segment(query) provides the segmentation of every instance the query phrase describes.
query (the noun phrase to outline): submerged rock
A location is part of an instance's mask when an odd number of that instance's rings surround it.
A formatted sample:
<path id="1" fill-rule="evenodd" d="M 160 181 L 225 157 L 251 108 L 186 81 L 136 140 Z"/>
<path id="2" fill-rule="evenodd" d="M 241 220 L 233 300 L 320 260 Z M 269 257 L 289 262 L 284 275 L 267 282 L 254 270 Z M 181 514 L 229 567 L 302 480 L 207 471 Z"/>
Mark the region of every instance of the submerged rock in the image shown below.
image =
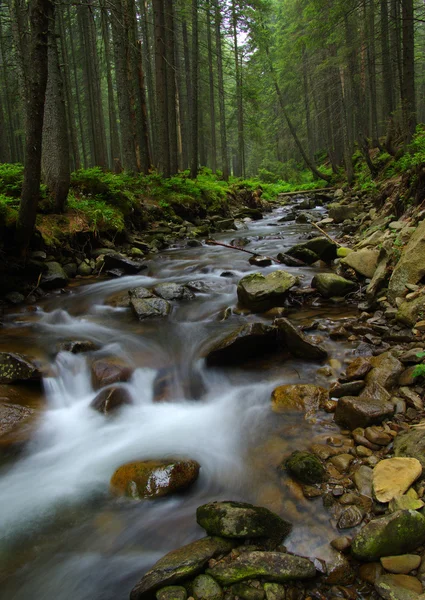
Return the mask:
<path id="1" fill-rule="evenodd" d="M 221 538 L 211 537 L 206 537 L 170 552 L 162 558 L 147 572 L 131 591 L 130 600 L 140 600 L 144 598 L 148 598 L 154 591 L 166 585 L 172 584 L 189 579 L 190 577 L 198 574 L 207 564 L 210 559 L 227 553 L 231 551 L 235 544 L 232 540 L 226 540 Z"/>
<path id="2" fill-rule="evenodd" d="M 263 312 L 277 306 L 282 306 L 289 290 L 298 283 L 298 278 L 285 271 L 280 270 L 270 273 L 265 276 L 260 273 L 253 273 L 242 278 L 239 282 L 237 290 L 239 300 L 243 306 L 245 306 L 254 312 Z"/>
<path id="3" fill-rule="evenodd" d="M 311 284 L 313 288 L 316 288 L 321 295 L 326 298 L 345 296 L 357 289 L 357 284 L 333 273 L 319 273 L 314 276 Z"/>
<path id="4" fill-rule="evenodd" d="M 304 412 L 307 416 L 317 411 L 329 398 L 328 391 L 324 388 L 311 384 L 286 384 L 276 388 L 272 393 L 272 411 L 279 413 L 284 413 L 294 411 Z"/>
<path id="5" fill-rule="evenodd" d="M 130 306 L 137 317 L 141 320 L 157 317 L 165 317 L 170 313 L 171 307 L 170 303 L 162 298 L 150 297 L 142 299 L 131 297 L 130 300 Z"/>
<path id="6" fill-rule="evenodd" d="M 372 561 L 380 559 L 381 557 L 402 554 L 409 552 L 415 549 L 425 541 L 425 518 L 419 512 L 412 510 L 401 510 L 371 521 L 363 527 L 357 535 L 353 539 L 351 548 L 353 556 L 359 560 Z"/>
<path id="7" fill-rule="evenodd" d="M 37 367 L 24 355 L 16 353 L 0 352 L 0 383 L 30 382 L 41 381 L 41 373 Z"/>
<path id="8" fill-rule="evenodd" d="M 328 355 L 327 351 L 319 345 L 313 343 L 309 337 L 303 334 L 301 330 L 294 325 L 286 318 L 280 318 L 275 320 L 273 324 L 279 329 L 279 337 L 281 344 L 287 348 L 294 356 L 305 359 L 320 360 L 325 359 Z"/>
<path id="9" fill-rule="evenodd" d="M 277 331 L 275 327 L 258 322 L 256 323 L 249 323 L 237 329 L 215 344 L 209 351 L 206 357 L 206 362 L 208 366 L 227 366 L 237 364 L 249 359 L 260 357 L 269 352 L 275 352 L 278 348 Z"/>
<path id="10" fill-rule="evenodd" d="M 280 541 L 289 534 L 292 526 L 289 522 L 285 521 L 269 510 L 265 508 L 256 506 L 246 503 L 225 501 L 227 502 L 214 502 L 198 507 L 196 515 L 198 524 L 210 535 L 216 535 L 227 538 L 241 538 L 239 539 L 266 537 Z"/>
<path id="11" fill-rule="evenodd" d="M 59 263 L 54 261 L 52 262 L 46 262 L 45 264 L 46 270 L 43 274 L 40 281 L 40 286 L 45 289 L 51 289 L 63 287 L 67 285 L 68 281 L 68 276 L 67 274 Z"/>
<path id="12" fill-rule="evenodd" d="M 306 451 L 295 451 L 288 457 L 284 463 L 286 470 L 299 481 L 306 484 L 311 485 L 316 483 L 320 483 L 324 480 L 326 472 L 324 467 L 318 457 Z"/>
<path id="13" fill-rule="evenodd" d="M 235 583 L 249 579 L 260 577 L 264 578 L 269 581 L 282 582 L 293 580 L 313 578 L 316 574 L 316 570 L 313 564 L 310 560 L 294 555 L 278 552 L 267 552 L 255 551 L 244 553 L 229 562 L 223 560 L 205 572 L 210 575 L 222 585 L 226 586 Z"/>
<path id="14" fill-rule="evenodd" d="M 123 406 L 132 404 L 133 402 L 129 393 L 124 387 L 115 387 L 107 389 L 101 390 L 90 404 L 90 407 L 104 414 L 109 414 L 115 412 Z"/>
<path id="15" fill-rule="evenodd" d="M 198 478 L 200 466 L 196 461 L 183 459 L 165 459 L 163 460 L 151 460 L 127 463 L 117 469 L 111 479 L 111 489 L 115 494 L 127 496 L 134 499 L 155 498 L 166 496 L 183 490 L 190 486 Z"/>

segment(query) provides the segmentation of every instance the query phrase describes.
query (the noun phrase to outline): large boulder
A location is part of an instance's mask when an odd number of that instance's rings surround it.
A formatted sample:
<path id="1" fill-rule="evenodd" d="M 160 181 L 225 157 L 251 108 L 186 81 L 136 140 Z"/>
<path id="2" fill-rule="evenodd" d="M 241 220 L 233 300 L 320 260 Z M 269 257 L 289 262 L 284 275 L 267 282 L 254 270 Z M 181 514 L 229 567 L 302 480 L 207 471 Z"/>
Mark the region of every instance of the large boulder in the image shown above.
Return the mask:
<path id="1" fill-rule="evenodd" d="M 289 255 L 304 261 L 309 264 L 311 264 L 317 260 L 320 259 L 326 262 L 329 262 L 336 258 L 337 254 L 337 245 L 333 242 L 325 237 L 317 237 L 310 240 L 303 242 L 292 247 L 286 252 Z M 312 255 L 306 253 L 304 259 L 303 256 L 306 249 Z M 306 259 L 311 256 L 311 260 Z M 315 260 L 313 260 L 314 256 Z"/>
<path id="2" fill-rule="evenodd" d="M 156 285 L 153 289 L 156 295 L 168 301 L 173 300 L 190 300 L 195 297 L 194 293 L 187 287 L 183 285 L 175 283 L 161 283 Z"/>
<path id="3" fill-rule="evenodd" d="M 367 385 L 376 383 L 388 390 L 390 390 L 397 384 L 399 376 L 400 376 L 404 369 L 403 364 L 390 352 L 386 352 L 371 358 L 369 361 L 373 368 L 367 375 L 365 380 Z"/>
<path id="4" fill-rule="evenodd" d="M 425 295 L 421 295 L 411 300 L 406 300 L 399 305 L 398 310 L 396 316 L 397 321 L 398 321 L 409 327 L 413 327 L 425 312 Z"/>
<path id="5" fill-rule="evenodd" d="M 90 404 L 91 408 L 103 414 L 107 415 L 115 412 L 125 405 L 131 405 L 133 402 L 129 392 L 123 387 L 113 387 L 101 390 Z"/>
<path id="6" fill-rule="evenodd" d="M 349 253 L 346 257 L 341 259 L 341 263 L 354 269 L 359 274 L 367 278 L 372 278 L 376 270 L 378 262 L 379 250 L 366 248 Z"/>
<path id="7" fill-rule="evenodd" d="M 53 289 L 63 287 L 67 285 L 68 281 L 68 276 L 67 274 L 59 263 L 53 261 L 51 262 L 46 262 L 45 265 L 46 270 L 43 273 L 40 282 L 40 286 L 46 289 Z"/>
<path id="8" fill-rule="evenodd" d="M 130 306 L 139 320 L 144 320 L 148 318 L 163 317 L 167 316 L 171 310 L 171 306 L 169 302 L 161 298 L 153 297 L 144 298 L 144 299 L 132 297 L 130 299 Z"/>
<path id="9" fill-rule="evenodd" d="M 252 358 L 261 357 L 266 353 L 270 352 L 274 352 L 278 349 L 277 328 L 258 322 L 244 325 L 229 334 L 223 339 L 215 344 L 208 352 L 206 359 L 207 366 L 227 366 L 237 364 Z"/>
<path id="10" fill-rule="evenodd" d="M 153 592 L 161 587 L 183 581 L 200 573 L 207 564 L 210 559 L 223 555 L 231 551 L 235 544 L 234 540 L 228 540 L 216 537 L 205 537 L 176 550 L 170 552 L 158 561 L 142 578 L 131 591 L 130 600 L 141 600 L 145 598 L 150 598 Z"/>
<path id="11" fill-rule="evenodd" d="M 424 543 L 425 539 L 425 517 L 418 512 L 413 510 L 400 510 L 377 519 L 373 519 L 361 529 L 357 535 L 353 539 L 351 548 L 353 556 L 359 560 L 374 561 L 384 556 L 390 556 L 407 553 L 415 549 Z"/>
<path id="12" fill-rule="evenodd" d="M 353 281 L 348 280 L 333 273 L 318 273 L 313 278 L 311 285 L 314 288 L 325 298 L 338 297 L 344 296 L 356 290 L 357 286 Z"/>
<path id="13" fill-rule="evenodd" d="M 374 468 L 373 475 L 373 491 L 377 500 L 382 503 L 390 502 L 394 498 L 404 494 L 422 473 L 422 465 L 416 458 L 410 458 L 396 457 L 379 461 Z"/>
<path id="14" fill-rule="evenodd" d="M 142 262 L 144 261 L 131 259 L 126 256 L 119 253 L 111 253 L 104 256 L 104 262 L 106 270 L 117 270 L 125 274 L 135 274 L 147 268 L 147 265 Z"/>
<path id="15" fill-rule="evenodd" d="M 210 535 L 215 535 L 227 538 L 236 538 L 240 539 L 253 538 L 262 538 L 266 537 L 281 540 L 288 535 L 292 527 L 290 523 L 284 520 L 266 508 L 260 507 L 245 503 L 226 501 L 224 502 L 214 502 L 198 507 L 196 515 L 198 524 Z"/>
<path id="16" fill-rule="evenodd" d="M 41 373 L 37 367 L 25 356 L 17 353 L 0 352 L 0 383 L 7 384 L 11 383 L 40 381 L 41 377 Z"/>
<path id="17" fill-rule="evenodd" d="M 335 422 L 352 430 L 358 427 L 368 427 L 368 426 L 381 423 L 384 419 L 389 418 L 394 414 L 395 407 L 390 401 L 390 396 L 383 387 L 378 384 L 369 385 L 359 396 L 352 396 L 342 397 L 338 402 L 334 416 Z"/>
<path id="18" fill-rule="evenodd" d="M 388 298 L 393 301 L 398 296 L 402 296 L 406 289 L 406 284 L 418 284 L 425 275 L 425 262 L 423 258 L 425 254 L 425 219 L 419 223 L 419 224 L 403 251 L 390 279 L 388 290 Z"/>
<path id="19" fill-rule="evenodd" d="M 216 581 L 209 575 L 201 574 L 196 577 L 193 582 L 192 589 L 192 597 L 196 600 L 220 600 L 223 596 L 223 591 Z"/>
<path id="20" fill-rule="evenodd" d="M 416 458 L 421 464 L 424 469 L 425 467 L 425 437 L 423 429 L 415 428 L 398 434 L 394 441 L 394 452 L 396 457 L 405 457 Z"/>
<path id="21" fill-rule="evenodd" d="M 286 347 L 294 356 L 304 359 L 321 360 L 325 359 L 328 355 L 326 350 L 319 345 L 312 342 L 309 337 L 303 334 L 301 330 L 294 325 L 286 318 L 275 319 L 274 324 L 278 329 L 278 336 L 282 345 Z"/>
<path id="22" fill-rule="evenodd" d="M 265 276 L 260 273 L 253 273 L 242 278 L 239 282 L 237 290 L 239 300 L 243 306 L 245 306 L 254 312 L 263 312 L 277 306 L 283 306 L 286 297 L 289 290 L 298 283 L 298 278 L 283 270 L 277 270 Z"/>
<path id="23" fill-rule="evenodd" d="M 259 577 L 264 578 L 269 581 L 282 582 L 311 578 L 316 575 L 316 570 L 313 563 L 309 560 L 301 557 L 280 552 L 267 552 L 255 551 L 253 552 L 245 552 L 229 562 L 225 561 L 219 562 L 211 568 L 207 569 L 206 573 L 210 575 L 220 584 L 225 586 L 249 579 L 254 579 Z"/>
<path id="24" fill-rule="evenodd" d="M 300 482 L 309 485 L 320 483 L 324 480 L 326 473 L 325 469 L 320 460 L 316 455 L 305 451 L 295 451 L 285 460 L 284 465 L 287 471 Z"/>
<path id="25" fill-rule="evenodd" d="M 302 412 L 309 416 L 317 411 L 329 398 L 329 394 L 326 389 L 312 384 L 286 384 L 276 388 L 272 393 L 272 410 L 277 413 L 298 412 Z"/>
<path id="26" fill-rule="evenodd" d="M 106 386 L 121 382 L 125 382 L 129 380 L 132 374 L 131 368 L 126 365 L 112 359 L 108 359 L 100 359 L 93 362 L 91 370 L 93 387 L 96 389 Z"/>
<path id="27" fill-rule="evenodd" d="M 196 461 L 183 459 L 164 459 L 133 462 L 121 466 L 116 470 L 111 479 L 111 489 L 116 494 L 130 497 L 134 499 L 155 498 L 166 496 L 183 490 L 190 486 L 198 478 L 200 466 Z"/>
<path id="28" fill-rule="evenodd" d="M 353 203 L 348 205 L 339 203 L 332 203 L 328 205 L 329 211 L 328 216 L 334 220 L 334 223 L 338 224 L 348 219 L 352 219 L 356 217 L 361 211 L 361 206 L 357 203 Z"/>
<path id="29" fill-rule="evenodd" d="M 31 408 L 10 402 L 0 401 L 0 453 L 9 453 L 21 448 L 30 438 L 31 428 L 37 416 L 37 411 Z"/>

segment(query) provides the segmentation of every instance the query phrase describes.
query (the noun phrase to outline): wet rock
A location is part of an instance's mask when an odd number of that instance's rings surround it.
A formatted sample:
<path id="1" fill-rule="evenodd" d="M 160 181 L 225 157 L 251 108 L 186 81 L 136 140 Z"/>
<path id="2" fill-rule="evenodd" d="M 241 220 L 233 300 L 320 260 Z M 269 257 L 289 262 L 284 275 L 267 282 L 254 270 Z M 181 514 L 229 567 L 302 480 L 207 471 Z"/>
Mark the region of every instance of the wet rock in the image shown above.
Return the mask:
<path id="1" fill-rule="evenodd" d="M 285 264 L 287 266 L 296 267 L 300 267 L 305 266 L 307 265 L 303 261 L 298 259 L 299 258 L 292 257 L 284 253 L 278 253 L 277 258 L 281 264 Z"/>
<path id="2" fill-rule="evenodd" d="M 383 557 L 379 560 L 384 568 L 384 569 L 392 573 L 399 574 L 407 574 L 414 570 L 418 568 L 421 563 L 421 558 L 419 555 L 409 554 L 404 555 Z"/>
<path id="3" fill-rule="evenodd" d="M 67 341 L 59 344 L 58 351 L 65 351 L 70 352 L 74 354 L 86 353 L 87 352 L 95 351 L 97 348 L 96 344 L 88 340 L 73 340 L 71 341 Z"/>
<path id="4" fill-rule="evenodd" d="M 9 402 L 0 401 L 0 438 L 14 430 L 16 427 L 28 422 L 35 416 L 36 412 L 34 409 Z"/>
<path id="5" fill-rule="evenodd" d="M 272 260 L 268 257 L 264 256 L 252 256 L 249 260 L 249 264 L 254 265 L 252 266 L 265 267 L 269 266 L 272 264 Z"/>
<path id="6" fill-rule="evenodd" d="M 372 562 L 370 563 L 362 564 L 359 569 L 358 573 L 360 579 L 374 585 L 377 580 L 381 577 L 384 571 L 380 562 Z"/>
<path id="7" fill-rule="evenodd" d="M 5 295 L 5 300 L 10 304 L 14 305 L 18 305 L 25 301 L 25 296 L 22 294 L 18 292 L 11 292 Z"/>
<path id="8" fill-rule="evenodd" d="M 321 259 L 320 258 L 319 255 L 314 252 L 308 248 L 303 244 L 299 244 L 289 249 L 286 253 L 286 255 L 301 261 L 307 265 L 311 265 Z"/>
<path id="9" fill-rule="evenodd" d="M 425 265 L 423 259 L 425 251 L 425 219 L 419 223 L 419 224 L 408 243 L 403 250 L 400 258 L 395 267 L 389 282 L 388 293 L 390 300 L 394 300 L 397 296 L 401 296 L 405 290 L 406 284 L 416 284 L 421 281 L 425 274 Z"/>
<path id="10" fill-rule="evenodd" d="M 376 382 L 388 390 L 392 389 L 397 383 L 399 377 L 403 370 L 403 364 L 389 352 L 385 352 L 370 359 L 370 363 L 373 368 L 366 377 L 366 383 L 369 384 Z"/>
<path id="11" fill-rule="evenodd" d="M 276 388 L 272 393 L 272 411 L 278 413 L 284 413 L 293 411 L 302 412 L 309 416 L 316 412 L 328 398 L 328 393 L 326 389 L 312 384 L 286 384 Z"/>
<path id="12" fill-rule="evenodd" d="M 21 382 L 35 382 L 41 380 L 41 373 L 37 367 L 26 356 L 16 353 L 0 352 L 0 383 L 5 383 L 5 384 Z"/>
<path id="13" fill-rule="evenodd" d="M 317 273 L 314 277 L 311 283 L 312 287 L 317 289 L 320 294 L 324 297 L 327 298 L 344 296 L 354 291 L 358 287 L 355 283 L 351 281 L 332 273 Z"/>
<path id="14" fill-rule="evenodd" d="M 278 329 L 278 334 L 281 344 L 287 348 L 293 355 L 304 359 L 319 360 L 325 359 L 328 355 L 327 351 L 319 345 L 314 343 L 309 337 L 303 334 L 301 330 L 294 325 L 286 318 L 275 319 L 274 324 Z"/>
<path id="15" fill-rule="evenodd" d="M 367 278 L 372 278 L 376 270 L 378 262 L 379 250 L 366 248 L 349 253 L 345 258 L 341 259 L 341 263 L 355 270 L 359 274 Z"/>
<path id="16" fill-rule="evenodd" d="M 101 390 L 90 404 L 90 407 L 106 415 L 118 411 L 122 406 L 129 405 L 133 403 L 132 399 L 128 391 L 122 387 L 115 387 L 107 389 Z"/>
<path id="17" fill-rule="evenodd" d="M 363 357 L 359 357 L 353 361 L 349 364 L 347 368 L 345 377 L 340 379 L 342 380 L 340 381 L 349 382 L 356 380 L 363 380 L 372 368 L 372 366 L 369 361 Z"/>
<path id="18" fill-rule="evenodd" d="M 348 585 L 352 584 L 355 578 L 355 575 L 347 558 L 338 552 L 334 551 L 331 551 L 331 556 L 326 561 L 326 574 L 322 581 L 328 585 Z"/>
<path id="19" fill-rule="evenodd" d="M 373 426 L 366 428 L 364 433 L 365 437 L 372 445 L 379 446 L 385 446 L 392 442 L 393 437 L 387 433 L 381 428 L 377 426 Z"/>
<path id="20" fill-rule="evenodd" d="M 425 540 L 425 517 L 416 511 L 407 510 L 405 511 L 398 511 L 371 521 L 363 527 L 353 540 L 352 545 L 352 553 L 354 557 L 360 560 L 371 561 L 379 559 L 384 556 L 391 556 L 397 554 L 403 554 L 417 548 Z"/>
<path id="21" fill-rule="evenodd" d="M 280 541 L 289 534 L 292 526 L 289 522 L 283 520 L 277 515 L 265 508 L 245 503 L 233 502 L 213 502 L 199 507 L 196 514 L 197 522 L 209 535 L 215 535 L 227 538 L 241 538 L 239 539 L 266 537 Z"/>
<path id="22" fill-rule="evenodd" d="M 375 584 L 375 589 L 384 600 L 419 600 L 418 594 L 422 594 L 422 584 L 416 578 L 405 575 L 398 575 L 388 574 L 380 577 Z"/>
<path id="23" fill-rule="evenodd" d="M 266 353 L 275 352 L 278 348 L 277 331 L 275 327 L 258 322 L 259 323 L 249 323 L 237 329 L 215 344 L 209 351 L 206 357 L 206 362 L 208 366 L 227 366 L 237 364 L 252 358 L 261 357 Z"/>
<path id="24" fill-rule="evenodd" d="M 175 283 L 163 283 L 156 285 L 153 289 L 156 295 L 167 301 L 174 300 L 192 300 L 195 296 L 192 291 L 185 286 Z"/>
<path id="25" fill-rule="evenodd" d="M 59 263 L 54 261 L 45 263 L 46 271 L 44 271 L 40 281 L 40 286 L 45 289 L 49 289 L 60 288 L 66 286 L 68 282 L 68 276 L 62 267 Z"/>
<path id="26" fill-rule="evenodd" d="M 155 297 L 151 290 L 148 289 L 144 287 L 140 287 L 136 288 L 133 288 L 128 291 L 128 295 L 130 299 L 141 299 L 151 298 Z"/>
<path id="27" fill-rule="evenodd" d="M 310 484 L 321 483 L 325 478 L 326 472 L 320 460 L 315 455 L 305 451 L 295 451 L 288 457 L 284 463 L 284 466 L 290 475 L 294 477 L 299 481 L 306 484 Z"/>
<path id="28" fill-rule="evenodd" d="M 376 499 L 380 502 L 388 502 L 394 498 L 405 493 L 414 482 L 422 473 L 422 465 L 416 458 L 410 458 L 396 457 L 382 460 L 374 467 L 373 476 L 373 489 Z"/>
<path id="29" fill-rule="evenodd" d="M 372 484 L 373 470 L 369 467 L 365 465 L 361 465 L 355 472 L 353 478 L 356 486 L 359 492 L 363 495 L 367 497 L 372 497 Z"/>
<path id="30" fill-rule="evenodd" d="M 411 365 L 411 366 L 404 370 L 401 374 L 398 379 L 398 385 L 403 386 L 410 386 L 415 384 L 416 382 L 416 378 L 415 373 L 416 365 Z"/>
<path id="31" fill-rule="evenodd" d="M 210 575 L 202 574 L 197 576 L 193 582 L 192 589 L 192 595 L 195 600 L 221 600 L 223 593 L 222 589 L 214 579 Z"/>
<path id="32" fill-rule="evenodd" d="M 162 588 L 156 592 L 156 600 L 187 600 L 187 593 L 186 589 L 182 586 L 167 586 Z"/>
<path id="33" fill-rule="evenodd" d="M 127 366 L 113 360 L 101 359 L 94 362 L 91 369 L 93 387 L 96 389 L 121 382 L 125 382 L 129 380 L 132 374 L 132 370 Z"/>
<path id="34" fill-rule="evenodd" d="M 84 261 L 78 266 L 77 270 L 77 274 L 81 276 L 89 276 L 91 275 L 93 270 L 89 263 L 85 261 Z"/>
<path id="35" fill-rule="evenodd" d="M 422 352 L 425 350 L 421 347 L 416 347 L 418 348 L 413 348 L 403 353 L 398 359 L 404 364 L 410 364 L 415 365 L 420 363 L 423 361 Z"/>
<path id="36" fill-rule="evenodd" d="M 412 429 L 408 431 L 399 433 L 394 441 L 394 452 L 396 457 L 407 457 L 416 458 L 421 464 L 424 469 L 425 467 L 425 437 L 423 429 Z"/>
<path id="37" fill-rule="evenodd" d="M 139 320 L 144 320 L 148 318 L 165 317 L 171 312 L 171 306 L 169 302 L 161 298 L 150 297 L 152 298 L 139 299 L 132 297 L 130 300 L 130 306 Z"/>
<path id="38" fill-rule="evenodd" d="M 144 261 L 129 258 L 121 254 L 117 253 L 111 253 L 104 256 L 104 262 L 106 270 L 113 270 L 117 269 L 127 274 L 135 274 L 147 268 L 147 265 L 142 262 Z"/>
<path id="39" fill-rule="evenodd" d="M 172 366 L 159 369 L 155 378 L 153 385 L 153 396 L 155 402 L 168 401 L 177 397 L 181 397 L 198 400 L 203 396 L 206 391 L 203 379 L 198 370 L 192 366 Z"/>
<path id="40" fill-rule="evenodd" d="M 245 600 L 264 600 L 265 595 L 265 591 L 262 589 L 246 583 L 239 583 L 232 585 L 231 590 L 234 595 Z"/>
<path id="41" fill-rule="evenodd" d="M 348 551 L 351 546 L 351 538 L 347 536 L 341 536 L 339 537 L 334 539 L 330 542 L 331 546 L 339 552 L 344 552 Z"/>
<path id="42" fill-rule="evenodd" d="M 210 575 L 222 585 L 228 585 L 249 579 L 259 577 L 263 577 L 269 581 L 284 582 L 292 580 L 307 579 L 314 577 L 316 574 L 316 570 L 312 562 L 308 559 L 293 555 L 277 552 L 263 552 L 258 551 L 244 553 L 229 562 L 223 560 L 205 572 Z"/>
<path id="43" fill-rule="evenodd" d="M 281 584 L 268 582 L 263 585 L 266 596 L 266 600 L 285 600 L 286 596 L 286 592 L 285 587 Z"/>
<path id="44" fill-rule="evenodd" d="M 172 551 L 159 560 L 142 578 L 131 591 L 130 600 L 141 600 L 145 598 L 149 598 L 153 591 L 164 586 L 186 580 L 192 576 L 197 575 L 203 569 L 210 559 L 230 552 L 234 546 L 233 540 L 226 540 L 221 538 L 205 537 L 176 550 Z"/>
<path id="45" fill-rule="evenodd" d="M 294 246 L 287 251 L 287 254 L 299 258 L 298 253 L 304 249 L 306 249 L 315 255 L 319 259 L 325 262 L 329 262 L 335 259 L 337 255 L 337 245 L 325 237 L 321 237 L 319 236 Z"/>
<path id="46" fill-rule="evenodd" d="M 362 379 L 358 381 L 351 381 L 346 383 L 342 383 L 336 382 L 332 385 L 329 391 L 329 395 L 333 398 L 340 398 L 344 396 L 355 396 L 359 394 L 365 387 L 365 383 Z"/>
<path id="47" fill-rule="evenodd" d="M 227 283 L 223 283 L 214 281 L 209 281 L 195 280 L 187 283 L 185 286 L 194 292 L 208 294 L 212 293 L 219 292 L 225 289 Z M 231 277 L 234 275 L 229 272 L 227 276 Z M 223 276 L 223 274 L 220 275 Z"/>
<path id="48" fill-rule="evenodd" d="M 383 387 L 378 384 L 372 384 L 364 389 L 362 393 L 358 396 L 349 396 L 341 398 L 338 403 L 335 413 L 334 418 L 338 424 L 346 426 L 352 430 L 361 427 L 366 427 L 370 425 L 380 424 L 385 419 L 391 417 L 394 413 L 394 406 L 390 401 L 390 396 Z"/>
<path id="49" fill-rule="evenodd" d="M 399 392 L 400 396 L 405 400 L 408 405 L 414 408 L 419 411 L 423 411 L 423 402 L 420 396 L 414 391 L 407 387 L 400 387 Z"/>
<path id="50" fill-rule="evenodd" d="M 68 279 L 69 278 L 73 278 L 77 275 L 78 265 L 75 263 L 68 263 L 64 265 L 63 264 L 63 269 Z"/>
<path id="51" fill-rule="evenodd" d="M 343 453 L 345 454 L 340 454 L 335 456 L 330 459 L 330 463 L 340 472 L 344 472 L 348 470 L 350 466 L 354 459 L 354 455 Z"/>
<path id="52" fill-rule="evenodd" d="M 254 312 L 263 312 L 277 306 L 282 306 L 289 290 L 298 282 L 298 278 L 282 270 L 271 272 L 265 276 L 260 273 L 254 273 L 244 277 L 239 282 L 237 290 L 239 302 Z"/>
<path id="53" fill-rule="evenodd" d="M 114 493 L 136 499 L 164 497 L 177 492 L 182 491 L 195 482 L 199 474 L 200 466 L 196 461 L 183 459 L 167 459 L 157 461 L 153 460 L 127 463 L 116 470 L 111 479 L 111 488 Z"/>

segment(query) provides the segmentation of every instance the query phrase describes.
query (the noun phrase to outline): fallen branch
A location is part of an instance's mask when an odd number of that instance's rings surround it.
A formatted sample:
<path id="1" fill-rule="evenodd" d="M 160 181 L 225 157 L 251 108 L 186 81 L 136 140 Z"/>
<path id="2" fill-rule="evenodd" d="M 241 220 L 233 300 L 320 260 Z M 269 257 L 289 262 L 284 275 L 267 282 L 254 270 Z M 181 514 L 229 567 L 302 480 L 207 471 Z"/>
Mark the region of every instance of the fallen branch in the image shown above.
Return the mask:
<path id="1" fill-rule="evenodd" d="M 299 195 L 309 195 L 317 193 L 333 191 L 336 188 L 331 188 L 327 187 L 329 188 L 324 188 L 308 190 L 303 190 L 287 192 L 283 192 L 278 194 L 279 198 L 283 197 L 287 197 Z"/>
<path id="2" fill-rule="evenodd" d="M 329 240 L 333 243 L 340 247 L 342 245 L 337 242 L 322 229 L 315 223 L 313 221 L 311 224 L 323 235 Z"/>
<path id="3" fill-rule="evenodd" d="M 209 239 L 210 240 L 206 240 L 206 243 L 210 245 L 215 245 L 227 248 L 244 252 L 253 256 L 262 256 L 257 253 L 242 248 L 227 244 L 219 242 Z M 282 262 L 277 259 L 268 256 L 264 257 L 278 264 L 283 264 Z"/>
<path id="4" fill-rule="evenodd" d="M 42 272 L 40 272 L 37 282 L 36 286 L 29 292 L 25 299 L 28 299 L 38 288 L 39 287 L 42 275 Z"/>

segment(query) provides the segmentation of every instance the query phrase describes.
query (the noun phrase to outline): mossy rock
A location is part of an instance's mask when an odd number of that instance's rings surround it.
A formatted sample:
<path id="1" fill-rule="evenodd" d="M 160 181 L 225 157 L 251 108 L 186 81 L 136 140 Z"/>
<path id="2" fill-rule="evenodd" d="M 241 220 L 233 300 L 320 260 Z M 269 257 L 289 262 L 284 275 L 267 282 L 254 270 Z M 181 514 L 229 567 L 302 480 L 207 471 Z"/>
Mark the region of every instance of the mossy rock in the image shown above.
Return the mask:
<path id="1" fill-rule="evenodd" d="M 358 284 L 332 273 L 318 273 L 313 279 L 311 284 L 313 288 L 316 288 L 323 297 L 328 298 L 345 296 L 350 293 L 356 290 Z"/>
<path id="2" fill-rule="evenodd" d="M 326 471 L 318 457 L 306 451 L 294 451 L 283 464 L 290 475 L 291 475 L 301 482 L 309 485 L 322 482 L 324 480 Z"/>
<path id="3" fill-rule="evenodd" d="M 117 469 L 111 479 L 111 488 L 114 493 L 135 499 L 156 498 L 182 491 L 191 485 L 198 478 L 200 466 L 196 461 L 181 459 L 169 459 L 167 460 L 153 460 L 127 463 Z"/>
<path id="4" fill-rule="evenodd" d="M 16 353 L 0 352 L 0 383 L 5 383 L 5 384 L 21 382 L 33 382 L 41 380 L 41 373 L 37 367 L 24 355 Z"/>
<path id="5" fill-rule="evenodd" d="M 186 589 L 182 586 L 165 586 L 156 592 L 156 600 L 187 600 L 187 593 Z"/>
<path id="6" fill-rule="evenodd" d="M 261 273 L 253 273 L 242 278 L 239 282 L 237 290 L 238 298 L 242 305 L 248 308 L 254 312 L 264 312 L 276 306 L 283 306 L 286 297 L 290 289 L 298 283 L 298 278 L 283 270 L 277 270 L 265 276 Z"/>
<path id="7" fill-rule="evenodd" d="M 337 257 L 342 258 L 349 256 L 347 255 L 354 251 L 353 250 L 349 248 L 343 247 L 339 247 L 337 250 Z"/>
<path id="8" fill-rule="evenodd" d="M 272 410 L 278 413 L 282 413 L 294 411 L 303 412 L 308 415 L 318 410 L 329 398 L 329 392 L 324 388 L 311 384 L 286 384 L 276 388 L 272 393 Z"/>
<path id="9" fill-rule="evenodd" d="M 197 576 L 193 582 L 192 587 L 192 597 L 196 600 L 220 600 L 223 596 L 223 591 L 218 583 L 209 575 L 203 574 Z"/>
<path id="10" fill-rule="evenodd" d="M 291 248 L 287 251 L 287 255 L 302 261 L 308 265 L 310 265 L 320 260 L 320 256 L 308 248 L 301 244 L 300 244 Z"/>
<path id="11" fill-rule="evenodd" d="M 371 521 L 360 530 L 353 540 L 351 548 L 353 556 L 359 560 L 374 561 L 382 557 L 398 555 L 408 553 L 424 543 L 425 539 L 425 517 L 418 512 L 413 510 L 401 510 Z"/>
<path id="12" fill-rule="evenodd" d="M 206 530 L 209 535 L 217 535 L 226 538 L 246 539 L 247 538 L 268 538 L 281 540 L 288 535 L 292 527 L 290 523 L 282 519 L 277 515 L 264 507 L 260 507 L 245 503 L 227 501 L 223 502 L 214 502 L 198 507 L 196 515 L 198 524 Z"/>

